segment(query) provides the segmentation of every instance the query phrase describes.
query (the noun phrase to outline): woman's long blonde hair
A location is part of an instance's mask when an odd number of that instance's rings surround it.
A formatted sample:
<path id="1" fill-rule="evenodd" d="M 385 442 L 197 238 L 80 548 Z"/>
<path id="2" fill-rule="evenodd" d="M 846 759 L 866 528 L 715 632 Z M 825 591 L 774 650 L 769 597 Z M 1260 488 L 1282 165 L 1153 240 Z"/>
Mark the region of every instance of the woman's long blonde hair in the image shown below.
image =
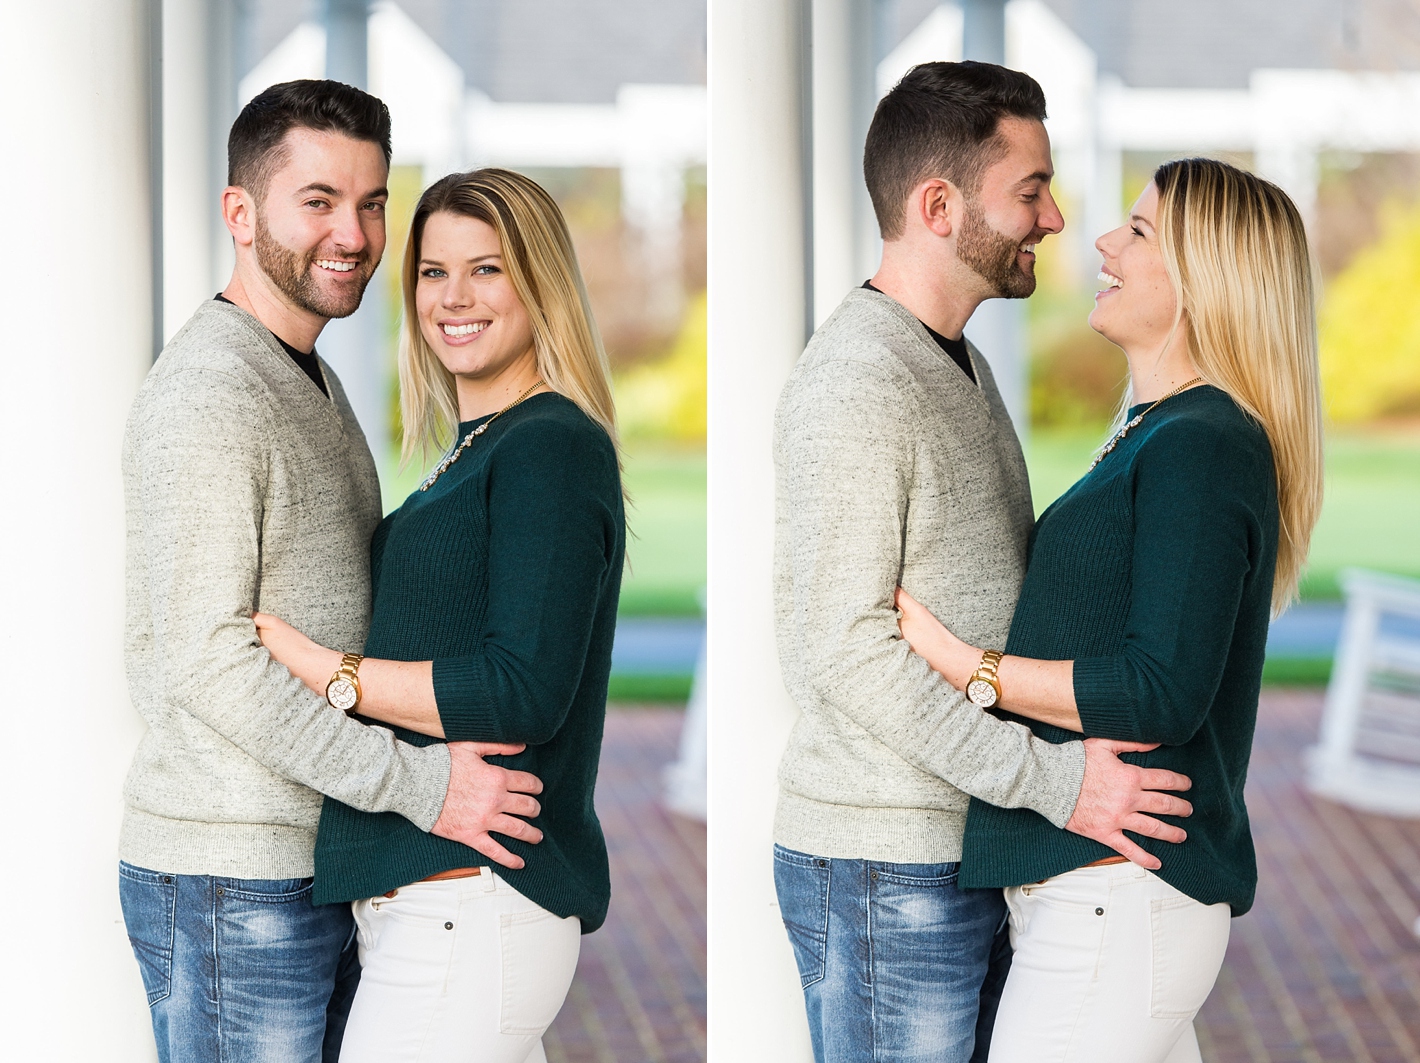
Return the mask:
<path id="1" fill-rule="evenodd" d="M 501 246 L 504 269 L 530 320 L 538 372 L 549 388 L 571 400 L 618 444 L 609 364 L 590 306 L 570 235 L 559 207 L 543 188 L 524 175 L 504 169 L 486 168 L 448 175 L 432 185 L 421 196 L 412 220 L 401 269 L 404 310 L 399 357 L 400 401 L 403 429 L 402 456 L 406 462 L 417 452 L 439 451 L 450 445 L 459 417 L 455 378 L 439 360 L 421 333 L 415 299 L 423 232 L 430 215 L 441 212 L 482 220 L 496 230 Z"/>
<path id="2" fill-rule="evenodd" d="M 1183 327 L 1198 375 L 1227 394 L 1264 428 L 1272 449 L 1279 503 L 1279 537 L 1272 601 L 1274 616 L 1295 598 L 1313 529 L 1321 509 L 1323 486 L 1322 420 L 1317 349 L 1315 273 L 1301 216 L 1289 197 L 1275 185 L 1217 159 L 1193 158 L 1164 163 L 1152 178 L 1159 194 L 1158 235 L 1162 257 L 1177 300 L 1176 328 Z M 1132 395 L 1126 393 L 1123 410 L 1132 405 Z"/>

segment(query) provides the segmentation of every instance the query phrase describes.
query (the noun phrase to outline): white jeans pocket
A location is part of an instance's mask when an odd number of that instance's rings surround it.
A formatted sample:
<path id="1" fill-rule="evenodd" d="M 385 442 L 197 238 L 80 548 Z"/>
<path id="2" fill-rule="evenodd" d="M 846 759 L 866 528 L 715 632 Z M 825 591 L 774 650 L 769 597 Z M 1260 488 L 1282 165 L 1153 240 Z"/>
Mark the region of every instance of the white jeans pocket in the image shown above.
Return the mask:
<path id="1" fill-rule="evenodd" d="M 1205 905 L 1180 893 L 1176 897 L 1155 898 L 1150 901 L 1151 937 L 1151 979 L 1150 1016 L 1163 1019 L 1192 1019 L 1209 995 L 1222 965 L 1230 930 L 1230 908 L 1224 903 Z"/>
<path id="2" fill-rule="evenodd" d="M 539 908 L 502 914 L 500 918 L 501 984 L 500 1032 L 506 1034 L 529 1034 L 539 1037 L 556 1017 L 571 985 L 580 949 L 581 926 L 578 917 L 561 918 L 548 911 Z"/>

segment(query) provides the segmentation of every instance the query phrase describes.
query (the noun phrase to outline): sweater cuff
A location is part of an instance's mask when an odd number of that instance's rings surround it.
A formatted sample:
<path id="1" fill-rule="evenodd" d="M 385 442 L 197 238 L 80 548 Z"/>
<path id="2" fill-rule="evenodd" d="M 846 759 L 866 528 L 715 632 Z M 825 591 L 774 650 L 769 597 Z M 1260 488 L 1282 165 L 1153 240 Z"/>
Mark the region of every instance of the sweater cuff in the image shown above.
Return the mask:
<path id="1" fill-rule="evenodd" d="M 432 661 L 432 678 L 437 708 L 447 741 L 502 741 L 503 737 L 491 701 L 487 696 L 482 659 L 476 656 L 437 658 Z"/>
<path id="2" fill-rule="evenodd" d="M 442 813 L 451 777 L 451 758 L 447 745 L 439 742 L 421 748 L 400 741 L 396 746 L 400 759 L 406 768 L 402 785 L 397 784 L 391 805 L 392 810 L 402 815 L 425 833 L 430 832 Z"/>
<path id="3" fill-rule="evenodd" d="M 1049 768 L 1053 785 L 1050 802 L 1036 804 L 1033 808 L 1057 828 L 1064 829 L 1073 815 L 1084 780 L 1085 758 L 1083 742 L 1071 741 L 1056 745 L 1041 743 L 1048 746 Z"/>
<path id="4" fill-rule="evenodd" d="M 1085 736 L 1132 741 L 1137 731 L 1138 721 L 1127 696 L 1121 674 L 1120 660 L 1114 657 L 1078 658 L 1073 663 L 1073 685 L 1076 704 Z"/>

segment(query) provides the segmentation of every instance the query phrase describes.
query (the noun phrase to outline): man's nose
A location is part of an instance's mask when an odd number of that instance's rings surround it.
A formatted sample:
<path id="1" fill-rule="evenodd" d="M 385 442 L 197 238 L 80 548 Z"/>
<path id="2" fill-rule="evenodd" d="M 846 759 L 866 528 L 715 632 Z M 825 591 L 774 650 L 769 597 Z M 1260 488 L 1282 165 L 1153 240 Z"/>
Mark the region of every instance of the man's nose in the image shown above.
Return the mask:
<path id="1" fill-rule="evenodd" d="M 335 214 L 332 238 L 341 251 L 357 253 L 365 249 L 367 240 L 358 209 L 352 206 L 348 208 L 342 207 Z"/>
<path id="2" fill-rule="evenodd" d="M 1064 224 L 1063 215 L 1048 188 L 1044 194 L 1041 210 L 1037 220 L 1037 227 L 1041 230 L 1048 233 L 1057 234 L 1063 230 Z"/>

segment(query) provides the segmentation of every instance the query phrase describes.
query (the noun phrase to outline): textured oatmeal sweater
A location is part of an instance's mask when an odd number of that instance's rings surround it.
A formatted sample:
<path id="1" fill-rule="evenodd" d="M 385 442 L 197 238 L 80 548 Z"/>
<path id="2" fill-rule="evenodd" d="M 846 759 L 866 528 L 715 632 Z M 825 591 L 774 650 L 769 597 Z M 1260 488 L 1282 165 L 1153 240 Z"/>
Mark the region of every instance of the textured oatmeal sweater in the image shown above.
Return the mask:
<path id="1" fill-rule="evenodd" d="M 774 452 L 777 480 L 774 588 L 779 655 L 785 684 L 801 711 L 781 764 L 775 840 L 792 849 L 827 857 L 923 863 L 959 860 L 969 794 L 1002 806 L 1032 808 L 1057 826 L 1069 821 L 1084 777 L 1083 746 L 1044 742 L 1019 723 L 1001 721 L 971 704 L 900 639 L 892 596 L 899 583 L 961 637 L 976 645 L 1002 646 L 1022 579 L 1032 512 L 1023 454 L 986 362 L 972 351 L 977 386 L 957 367 L 910 312 L 882 292 L 855 288 L 813 337 L 782 392 L 776 418 Z"/>
<path id="2" fill-rule="evenodd" d="M 310 876 L 322 793 L 366 809 L 396 811 L 423 829 L 431 828 L 441 809 L 450 774 L 447 749 L 399 743 L 388 730 L 361 726 L 308 690 L 260 646 L 251 617 L 257 608 L 276 614 L 324 645 L 359 648 L 370 619 L 369 541 L 380 516 L 378 481 L 368 448 L 335 374 L 322 365 L 331 396 L 324 396 L 259 322 L 237 306 L 214 300 L 203 304 L 156 361 L 133 404 L 123 446 L 127 536 L 125 656 L 131 697 L 148 726 L 127 776 L 120 856 L 129 863 L 166 872 L 257 878 Z"/>

